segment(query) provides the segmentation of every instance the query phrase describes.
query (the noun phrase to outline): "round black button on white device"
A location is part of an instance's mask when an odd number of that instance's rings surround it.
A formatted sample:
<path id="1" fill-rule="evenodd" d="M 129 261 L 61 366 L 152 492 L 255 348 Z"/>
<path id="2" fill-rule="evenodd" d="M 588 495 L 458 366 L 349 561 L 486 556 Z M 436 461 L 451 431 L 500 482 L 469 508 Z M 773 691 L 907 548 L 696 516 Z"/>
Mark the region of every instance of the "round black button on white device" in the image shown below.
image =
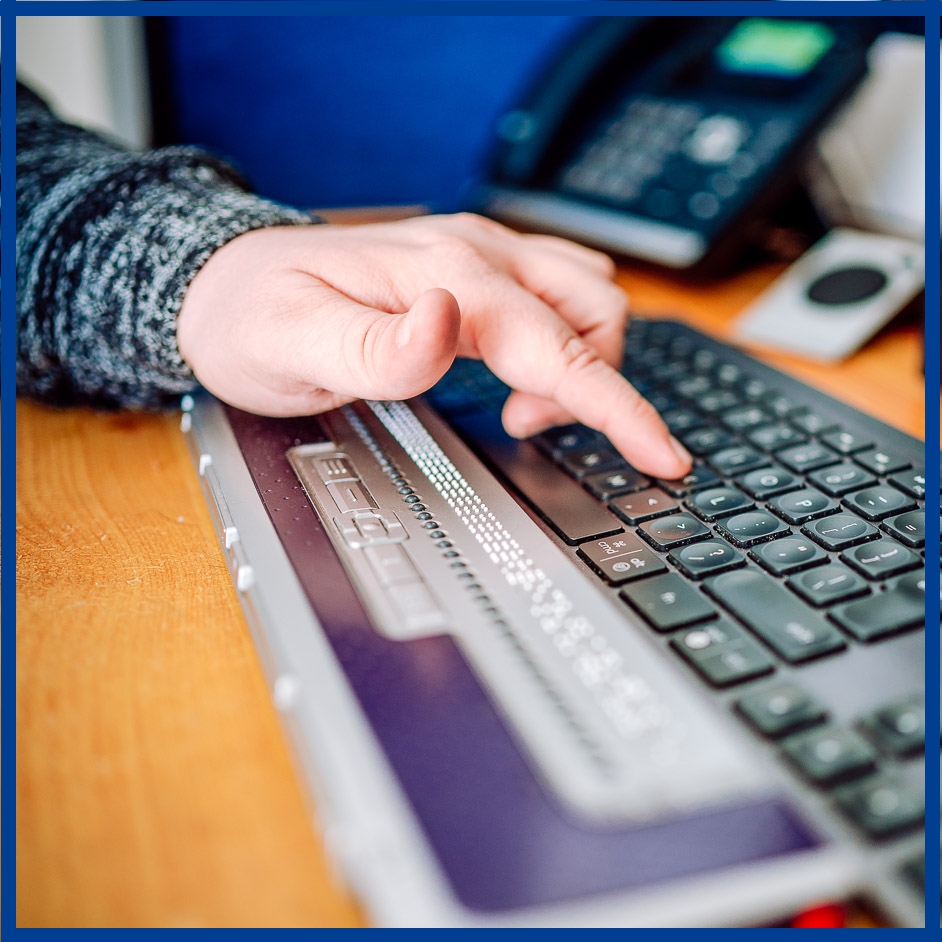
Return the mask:
<path id="1" fill-rule="evenodd" d="M 827 306 L 838 306 L 858 303 L 875 295 L 887 285 L 888 281 L 887 275 L 881 270 L 868 266 L 857 266 L 832 270 L 819 277 L 807 287 L 807 295 L 812 302 Z"/>

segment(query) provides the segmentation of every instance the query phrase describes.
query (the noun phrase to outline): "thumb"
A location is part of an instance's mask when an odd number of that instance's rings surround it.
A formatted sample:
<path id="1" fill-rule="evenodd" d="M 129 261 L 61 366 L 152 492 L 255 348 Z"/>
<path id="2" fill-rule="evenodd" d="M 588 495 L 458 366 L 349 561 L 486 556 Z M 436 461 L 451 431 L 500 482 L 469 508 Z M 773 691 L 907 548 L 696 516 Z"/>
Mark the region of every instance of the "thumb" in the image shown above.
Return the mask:
<path id="1" fill-rule="evenodd" d="M 334 367 L 338 372 L 333 383 L 326 384 L 331 388 L 357 398 L 386 399 L 405 399 L 426 391 L 440 379 L 451 365 L 456 355 L 461 319 L 458 304 L 453 294 L 436 287 L 421 294 L 408 311 L 402 314 L 381 314 L 363 309 L 349 321 L 344 332 L 342 356 Z"/>

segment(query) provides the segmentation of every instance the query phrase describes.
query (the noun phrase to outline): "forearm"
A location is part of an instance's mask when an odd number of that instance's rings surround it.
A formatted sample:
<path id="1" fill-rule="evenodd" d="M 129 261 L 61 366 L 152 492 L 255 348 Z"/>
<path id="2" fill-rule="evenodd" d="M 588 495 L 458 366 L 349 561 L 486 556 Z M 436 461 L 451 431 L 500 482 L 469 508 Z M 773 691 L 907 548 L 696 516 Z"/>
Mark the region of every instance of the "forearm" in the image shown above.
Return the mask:
<path id="1" fill-rule="evenodd" d="M 310 216 L 248 194 L 234 170 L 209 155 L 189 148 L 172 148 L 133 154 L 99 137 L 59 121 L 27 89 L 17 89 L 17 389 L 22 393 L 57 403 L 85 402 L 101 406 L 150 407 L 165 405 L 196 385 L 193 374 L 178 352 L 176 337 L 177 316 L 189 283 L 215 249 L 244 232 L 266 226 L 311 223 Z"/>

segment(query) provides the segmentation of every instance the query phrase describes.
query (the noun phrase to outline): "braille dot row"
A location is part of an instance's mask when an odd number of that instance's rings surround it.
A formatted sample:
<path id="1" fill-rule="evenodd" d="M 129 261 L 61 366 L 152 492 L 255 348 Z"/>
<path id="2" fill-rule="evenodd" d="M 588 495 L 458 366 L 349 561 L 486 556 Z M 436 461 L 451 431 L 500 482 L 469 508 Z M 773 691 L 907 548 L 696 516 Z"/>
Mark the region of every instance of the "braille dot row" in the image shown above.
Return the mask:
<path id="1" fill-rule="evenodd" d="M 442 551 L 442 557 L 449 561 L 449 568 L 455 571 L 456 576 L 468 591 L 474 593 L 474 600 L 483 605 L 487 603 L 491 607 L 484 611 L 497 613 L 497 609 L 492 606 L 490 597 L 485 594 L 483 588 L 476 580 L 474 573 L 467 568 L 468 564 L 462 557 L 460 552 L 449 539 L 433 516 L 398 468 L 389 463 L 389 467 L 384 469 L 402 499 L 416 515 L 416 519 L 422 522 L 423 527 L 431 538 L 437 540 L 436 547 Z"/>
<path id="2" fill-rule="evenodd" d="M 347 417 L 375 458 L 381 470 L 385 473 L 403 501 L 422 523 L 430 538 L 436 540 L 436 547 L 442 551 L 443 558 L 450 561 L 449 566 L 456 571 L 457 576 L 468 591 L 475 593 L 473 600 L 485 607 L 484 612 L 493 618 L 500 614 L 475 577 L 474 573 L 467 569 L 467 563 L 461 558 L 462 554 L 447 537 L 447 533 L 442 529 L 401 470 L 379 445 L 361 420 L 349 407 L 344 407 Z"/>
<path id="3" fill-rule="evenodd" d="M 371 402 L 366 403 L 428 480 L 468 528 L 511 584 L 527 593 L 535 603 L 550 591 L 571 607 L 571 602 L 529 558 L 452 462 L 410 409 L 401 402 Z M 612 775 L 615 764 L 570 707 L 567 696 L 559 692 L 528 655 L 520 658 L 543 689 L 550 703 L 603 775 Z M 493 627 L 510 640 L 515 648 L 525 650 L 525 646 L 495 606 L 489 604 L 485 611 Z M 591 694 L 602 700 L 611 690 L 590 686 Z M 469 574 L 468 586 L 476 584 L 473 574 Z"/>
<path id="4" fill-rule="evenodd" d="M 610 777 L 613 773 L 613 766 L 600 745 L 596 743 L 531 657 L 497 607 L 486 593 L 460 552 L 431 519 L 432 515 L 410 485 L 408 480 L 383 452 L 376 454 L 381 466 L 400 496 L 413 512 L 418 511 L 416 519 L 430 521 L 424 524 L 426 529 L 434 529 L 430 536 L 438 541 L 435 546 L 442 551 L 442 557 L 449 561 L 449 568 L 455 571 L 457 579 L 472 596 L 472 600 L 481 606 L 481 611 L 514 649 L 541 688 L 544 694 L 570 728 L 582 747 L 602 774 Z"/>

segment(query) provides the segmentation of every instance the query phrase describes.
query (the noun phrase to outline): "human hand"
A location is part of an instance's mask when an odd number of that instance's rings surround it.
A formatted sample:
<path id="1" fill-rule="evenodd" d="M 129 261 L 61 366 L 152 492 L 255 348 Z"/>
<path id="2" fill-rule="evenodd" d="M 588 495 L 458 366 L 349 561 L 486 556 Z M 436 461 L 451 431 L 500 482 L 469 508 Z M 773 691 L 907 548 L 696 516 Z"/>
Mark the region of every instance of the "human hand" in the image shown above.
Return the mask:
<path id="1" fill-rule="evenodd" d="M 464 214 L 358 226 L 281 227 L 253 230 L 230 241 L 212 255 L 188 287 L 178 319 L 177 335 L 180 352 L 201 383 L 222 400 L 251 412 L 279 416 L 320 413 L 356 398 L 405 399 L 427 390 L 445 373 L 456 355 L 480 358 L 513 389 L 501 416 L 508 433 L 523 438 L 551 426 L 577 420 L 603 432 L 636 469 L 662 477 L 677 478 L 689 471 L 690 457 L 672 437 L 652 406 L 617 372 L 628 314 L 626 295 L 613 283 L 614 265 L 608 257 L 559 238 L 517 234 L 490 220 Z"/>

